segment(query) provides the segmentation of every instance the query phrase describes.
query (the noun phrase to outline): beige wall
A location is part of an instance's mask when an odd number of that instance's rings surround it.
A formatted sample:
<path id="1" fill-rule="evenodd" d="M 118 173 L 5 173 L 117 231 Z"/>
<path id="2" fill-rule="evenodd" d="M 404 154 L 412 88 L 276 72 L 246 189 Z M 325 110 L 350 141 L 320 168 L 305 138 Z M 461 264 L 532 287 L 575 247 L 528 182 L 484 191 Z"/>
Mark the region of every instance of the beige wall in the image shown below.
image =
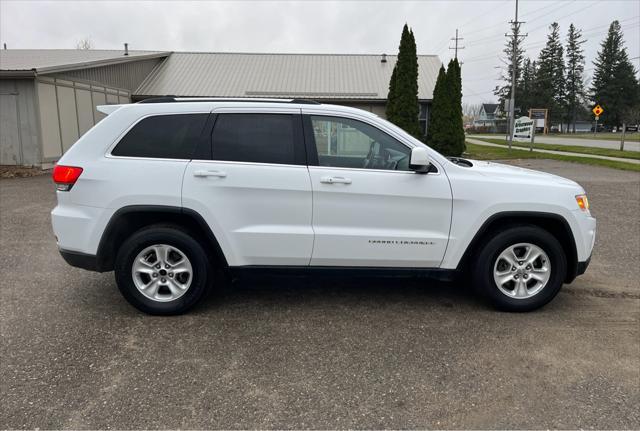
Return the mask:
<path id="1" fill-rule="evenodd" d="M 54 161 L 66 151 L 87 131 L 103 118 L 104 114 L 97 111 L 96 107 L 100 105 L 126 103 L 130 103 L 130 93 L 125 90 L 105 87 L 85 82 L 71 81 L 67 79 L 40 77 L 37 82 L 37 97 L 39 109 L 42 150 L 42 162 L 49 162 Z"/>
<path id="2" fill-rule="evenodd" d="M 328 100 L 322 102 L 325 103 L 338 105 L 347 106 L 371 112 L 381 117 L 386 119 L 386 102 L 374 102 L 370 103 L 358 102 L 346 102 L 342 101 L 338 102 Z"/>

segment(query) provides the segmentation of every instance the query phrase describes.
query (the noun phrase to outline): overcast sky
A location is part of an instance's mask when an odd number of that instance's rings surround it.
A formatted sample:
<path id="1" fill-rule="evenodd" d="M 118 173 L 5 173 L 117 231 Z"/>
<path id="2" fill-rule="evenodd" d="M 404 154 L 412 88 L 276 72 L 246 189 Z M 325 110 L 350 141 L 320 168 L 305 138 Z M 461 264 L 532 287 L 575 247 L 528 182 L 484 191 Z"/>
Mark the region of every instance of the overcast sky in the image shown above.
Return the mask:
<path id="1" fill-rule="evenodd" d="M 429 1 L 193 1 L 187 2 L 155 1 L 0 1 L 0 40 L 11 48 L 74 48 L 78 40 L 89 37 L 96 49 L 120 49 L 125 41 L 133 49 L 186 51 L 332 53 L 381 53 L 396 54 L 402 27 L 405 22 L 413 28 L 419 54 L 438 54 L 444 63 L 453 55 L 451 38 L 458 27 L 465 48 L 458 53 L 463 63 L 463 86 L 465 102 L 476 103 L 496 100 L 491 91 L 495 86 L 506 33 L 515 10 L 515 0 Z M 570 22 L 582 29 L 588 41 L 585 45 L 587 75 L 591 73 L 592 62 L 611 21 L 618 19 L 623 27 L 628 53 L 640 70 L 640 1 L 588 0 L 520 0 L 519 20 L 527 22 L 521 28 L 529 34 L 525 41 L 528 55 L 536 58 L 545 41 L 548 24 L 558 21 L 564 38 Z"/>

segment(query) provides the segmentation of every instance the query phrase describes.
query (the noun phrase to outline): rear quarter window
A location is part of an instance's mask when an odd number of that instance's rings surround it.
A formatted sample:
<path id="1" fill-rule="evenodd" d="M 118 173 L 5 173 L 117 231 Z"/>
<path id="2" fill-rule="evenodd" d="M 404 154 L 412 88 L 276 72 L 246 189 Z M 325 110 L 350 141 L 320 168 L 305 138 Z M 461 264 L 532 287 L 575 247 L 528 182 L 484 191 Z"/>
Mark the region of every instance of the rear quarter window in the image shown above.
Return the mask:
<path id="1" fill-rule="evenodd" d="M 144 118 L 139 122 L 125 135 L 111 152 L 112 156 L 182 159 L 191 159 L 201 137 L 202 130 L 209 114 L 174 114 L 172 115 L 159 115 Z"/>

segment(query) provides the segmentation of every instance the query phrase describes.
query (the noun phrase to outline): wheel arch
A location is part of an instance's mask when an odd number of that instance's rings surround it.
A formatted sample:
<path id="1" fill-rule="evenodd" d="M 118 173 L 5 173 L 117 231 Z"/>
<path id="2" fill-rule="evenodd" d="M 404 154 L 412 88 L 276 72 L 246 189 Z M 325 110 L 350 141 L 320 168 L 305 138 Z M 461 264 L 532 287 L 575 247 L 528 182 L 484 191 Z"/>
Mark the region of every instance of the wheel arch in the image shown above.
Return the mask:
<path id="1" fill-rule="evenodd" d="M 510 228 L 522 225 L 533 225 L 544 229 L 553 235 L 560 243 L 565 253 L 567 261 L 567 272 L 564 283 L 571 283 L 577 275 L 578 269 L 578 263 L 576 243 L 569 223 L 563 216 L 554 213 L 519 211 L 513 212 L 501 212 L 494 214 L 487 219 L 478 230 L 469 244 L 457 266 L 457 270 L 464 272 L 469 271 L 472 256 L 478 251 L 490 236 Z"/>
<path id="2" fill-rule="evenodd" d="M 114 268 L 115 257 L 119 247 L 132 233 L 146 226 L 157 224 L 172 224 L 186 230 L 199 242 L 205 247 L 213 263 L 225 268 L 229 265 L 216 237 L 202 216 L 197 212 L 191 209 L 171 206 L 147 205 L 134 205 L 121 208 L 114 213 L 106 226 L 99 243 L 97 254 L 97 270 L 101 272 L 110 271 Z"/>

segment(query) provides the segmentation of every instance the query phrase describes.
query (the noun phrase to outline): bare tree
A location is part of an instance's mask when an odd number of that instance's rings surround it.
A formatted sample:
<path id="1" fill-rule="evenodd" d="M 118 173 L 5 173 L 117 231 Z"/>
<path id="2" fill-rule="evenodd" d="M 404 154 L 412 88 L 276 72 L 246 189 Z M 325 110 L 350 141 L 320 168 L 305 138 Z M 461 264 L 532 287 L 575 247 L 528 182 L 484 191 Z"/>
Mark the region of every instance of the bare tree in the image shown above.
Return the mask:
<path id="1" fill-rule="evenodd" d="M 89 36 L 81 39 L 76 43 L 76 49 L 83 50 L 88 50 L 93 48 L 93 43 Z"/>
<path id="2" fill-rule="evenodd" d="M 474 118 L 479 114 L 482 104 L 478 103 L 472 104 L 474 103 L 470 103 L 466 102 L 462 104 L 463 115 Z"/>

